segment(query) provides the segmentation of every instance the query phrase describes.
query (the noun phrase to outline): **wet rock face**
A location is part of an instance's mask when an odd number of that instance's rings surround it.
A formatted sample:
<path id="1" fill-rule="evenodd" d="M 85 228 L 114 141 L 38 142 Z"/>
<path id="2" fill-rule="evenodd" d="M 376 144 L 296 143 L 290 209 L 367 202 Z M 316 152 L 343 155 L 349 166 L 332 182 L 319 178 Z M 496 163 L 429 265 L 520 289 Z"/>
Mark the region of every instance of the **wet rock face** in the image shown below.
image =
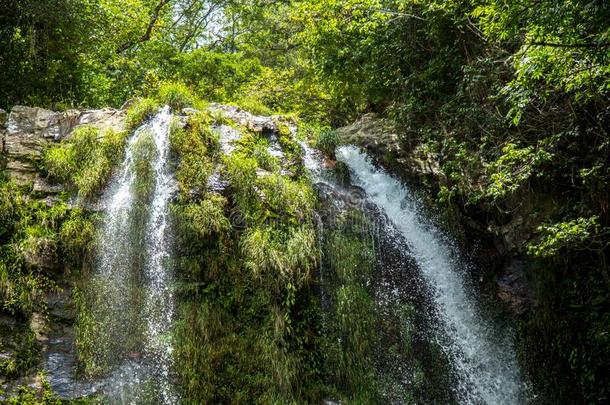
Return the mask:
<path id="1" fill-rule="evenodd" d="M 0 112 L 0 127 L 5 127 L 2 135 L 3 143 L 2 151 L 6 161 L 6 168 L 11 178 L 20 185 L 34 183 L 35 191 L 44 194 L 56 193 L 58 189 L 48 184 L 36 173 L 41 162 L 45 150 L 48 146 L 65 138 L 77 127 L 83 125 L 91 125 L 101 129 L 110 128 L 119 131 L 124 129 L 124 113 L 119 110 L 110 109 L 94 110 L 69 110 L 62 112 L 57 112 L 41 108 L 18 106 L 14 106 L 4 123 Z"/>
<path id="2" fill-rule="evenodd" d="M 497 286 L 498 290 L 497 294 L 498 298 L 504 302 L 512 311 L 520 315 L 525 313 L 532 307 L 536 305 L 536 301 L 533 292 L 529 286 L 526 274 L 525 263 L 517 259 L 512 259 L 505 268 L 503 273 L 497 281 Z"/>
<path id="3" fill-rule="evenodd" d="M 387 120 L 379 118 L 374 113 L 364 114 L 364 115 L 353 123 L 347 126 L 337 129 L 342 143 L 357 145 L 367 150 L 378 160 L 380 164 L 407 179 L 418 183 L 433 179 L 444 183 L 444 176 L 437 161 L 417 146 L 412 148 L 405 148 L 400 140 L 397 129 Z"/>
<path id="4" fill-rule="evenodd" d="M 2 109 L 0 109 L 0 128 L 4 126 L 8 117 L 8 115 L 6 111 Z"/>

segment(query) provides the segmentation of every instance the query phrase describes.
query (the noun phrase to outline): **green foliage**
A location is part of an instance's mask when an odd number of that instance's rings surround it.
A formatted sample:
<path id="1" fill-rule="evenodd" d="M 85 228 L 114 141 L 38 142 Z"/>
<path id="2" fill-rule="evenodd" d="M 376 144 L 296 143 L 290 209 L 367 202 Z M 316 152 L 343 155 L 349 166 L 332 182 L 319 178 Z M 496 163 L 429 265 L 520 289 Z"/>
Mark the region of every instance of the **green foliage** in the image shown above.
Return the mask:
<path id="1" fill-rule="evenodd" d="M 183 130 L 174 124 L 170 134 L 170 142 L 173 153 L 181 157 L 178 166 L 176 176 L 181 193 L 181 198 L 190 198 L 191 195 L 200 195 L 206 189 L 208 177 L 212 174 L 213 167 L 212 160 L 220 148 L 218 135 L 210 129 L 211 118 L 207 113 L 201 112 L 190 116 L 187 129 Z"/>
<path id="2" fill-rule="evenodd" d="M 314 142 L 317 149 L 321 151 L 329 157 L 334 158 L 335 154 L 335 149 L 339 144 L 340 140 L 337 132 L 331 129 L 321 129 L 316 135 Z"/>
<path id="3" fill-rule="evenodd" d="M 233 103 L 259 114 L 281 111 L 324 124 L 342 125 L 363 112 L 377 112 L 396 121 L 401 149 L 388 158 L 397 165 L 411 150 L 439 162 L 430 186 L 448 210 L 460 210 L 479 223 L 477 234 L 487 241 L 498 236 L 484 230 L 519 225 L 519 235 L 532 235 L 529 241 L 519 239 L 510 254 L 528 251 L 542 266 L 564 262 L 580 270 L 544 279 L 550 292 L 534 312 L 531 335 L 545 337 L 536 349 L 556 363 L 532 372 L 545 386 L 551 402 L 606 402 L 608 381 L 595 359 L 610 347 L 592 331 L 581 339 L 579 330 L 596 330 L 608 314 L 607 282 L 609 169 L 608 165 L 610 109 L 607 102 L 610 89 L 609 3 L 600 1 L 505 0 L 449 1 L 341 0 L 274 2 L 224 2 L 116 0 L 16 1 L 0 13 L 0 56 L 0 103 L 3 108 L 17 104 L 119 106 L 128 98 L 151 95 L 130 107 L 126 123 L 131 131 L 157 111 L 161 101 L 176 108 L 199 103 L 197 97 Z M 209 282 L 202 274 L 204 268 L 216 275 L 230 268 L 248 282 L 249 294 L 266 288 L 266 273 L 304 275 L 310 270 L 292 268 L 306 259 L 282 247 L 292 240 L 310 243 L 311 230 L 299 226 L 311 219 L 311 202 L 298 163 L 300 150 L 291 136 L 280 135 L 291 174 L 279 174 L 278 162 L 267 153 L 265 141 L 247 134 L 236 152 L 219 163 L 217 138 L 208 127 L 214 119 L 203 113 L 192 119 L 185 131 L 172 130 L 172 147 L 179 160 L 180 211 L 202 223 L 184 232 L 199 235 L 193 244 L 206 251 L 229 250 L 237 257 L 249 257 L 249 270 L 221 259 L 210 261 L 209 270 L 191 251 L 184 260 L 185 272 Z M 40 225 L 40 211 L 13 186 L 0 186 L 0 274 L 3 308 L 30 308 L 47 285 L 39 272 L 28 268 L 27 261 L 42 252 L 85 251 L 84 240 L 72 246 L 57 235 L 57 224 Z M 125 137 L 118 133 L 104 148 L 92 129 L 47 152 L 45 164 L 50 175 L 84 198 L 90 198 L 107 182 L 116 153 L 122 153 Z M 272 335 L 230 324 L 223 331 L 226 344 L 265 353 L 256 360 L 289 364 L 281 344 L 267 345 Z M 211 390 L 207 402 L 245 401 L 260 397 L 262 402 L 291 400 L 272 390 L 268 377 L 287 388 L 277 372 L 250 363 L 240 355 L 259 379 L 235 399 Z M 228 202 L 207 204 L 206 179 L 218 168 L 231 180 Z M 236 246 L 225 237 L 218 246 L 208 238 L 227 231 L 220 211 L 237 213 L 248 224 Z M 217 310 L 224 323 L 240 303 L 231 289 L 232 303 L 220 305 L 216 295 L 207 309 L 188 308 L 202 316 Z M 309 138 L 331 156 L 336 142 L 333 133 L 316 129 Z M 201 386 L 189 379 L 193 391 L 226 383 L 226 392 L 237 391 L 225 376 Z M 239 331 L 259 345 L 236 342 L 232 334 Z M 553 368 L 565 373 L 548 379 L 542 374 Z M 85 224 L 75 220 L 73 230 L 66 225 L 66 236 Z M 585 302 L 591 310 L 585 315 L 577 308 Z M 219 13 L 224 17 L 221 25 L 210 21 Z M 249 278 L 254 273 L 263 286 L 255 286 Z M 274 255 L 272 260 L 265 256 L 261 246 Z M 260 302 L 271 302 L 261 291 Z M 207 213 L 216 219 L 206 222 Z"/>
<path id="4" fill-rule="evenodd" d="M 107 184 L 111 176 L 113 167 L 117 165 L 123 154 L 126 137 L 126 133 L 117 133 L 109 129 L 100 134 L 98 129 L 87 126 L 83 126 L 74 130 L 69 138 L 63 141 L 59 145 L 49 148 L 46 152 L 44 158 L 45 167 L 50 177 L 54 180 L 65 184 L 70 191 L 75 191 L 80 198 L 91 198 Z"/>
<path id="5" fill-rule="evenodd" d="M 150 198 L 154 190 L 155 184 L 155 169 L 152 164 L 156 158 L 158 151 L 151 130 L 144 130 L 139 133 L 137 138 L 131 147 L 131 151 L 133 159 L 133 167 L 135 179 L 134 188 L 135 195 L 138 201 L 145 202 Z"/>
<path id="6" fill-rule="evenodd" d="M 22 376 L 39 364 L 40 356 L 40 349 L 34 333 L 27 325 L 16 325 L 18 326 L 0 332 L 0 350 L 4 350 L 8 349 L 13 353 L 7 358 L 3 358 L 0 362 L 0 374 L 5 377 L 12 378 Z M 5 342 L 10 342 L 10 347 L 5 347 Z"/>
<path id="7" fill-rule="evenodd" d="M 196 99 L 189 88 L 182 83 L 176 82 L 164 82 L 159 87 L 157 96 L 160 103 L 168 105 L 174 110 L 179 111 L 185 107 L 193 107 Z"/>
<path id="8" fill-rule="evenodd" d="M 539 241 L 530 243 L 527 248 L 529 254 L 540 257 L 548 258 L 557 256 L 561 249 L 567 248 L 579 250 L 588 248 L 592 250 L 596 247 L 593 244 L 596 238 L 600 238 L 600 228 L 598 215 L 587 218 L 579 218 L 575 220 L 540 226 L 537 230 L 539 233 Z"/>
<path id="9" fill-rule="evenodd" d="M 542 164 L 551 160 L 553 156 L 541 148 L 536 150 L 532 147 L 518 148 L 513 144 L 509 143 L 502 148 L 500 157 L 487 166 L 487 175 L 489 184 L 482 194 L 482 197 L 494 201 L 501 200 L 514 193 L 534 176 L 540 172 Z"/>
<path id="10" fill-rule="evenodd" d="M 44 373 L 40 373 L 37 378 L 41 385 L 40 389 L 28 386 L 19 386 L 16 394 L 9 396 L 5 403 L 9 405 L 61 405 L 65 401 L 60 400 L 51 389 L 50 385 L 46 379 Z"/>
<path id="11" fill-rule="evenodd" d="M 110 346 L 109 342 L 105 341 L 109 335 L 103 331 L 103 320 L 98 318 L 92 308 L 97 305 L 101 305 L 101 302 L 90 302 L 86 293 L 78 288 L 74 288 L 72 295 L 72 300 L 75 304 L 77 316 L 75 331 L 75 342 L 80 364 L 85 375 L 92 376 L 99 375 L 108 369 L 107 359 L 109 355 L 108 351 Z M 101 295 L 91 295 L 94 296 L 101 297 Z"/>
<path id="12" fill-rule="evenodd" d="M 242 88 L 255 79 L 262 69 L 260 60 L 253 58 L 249 58 L 241 54 L 225 53 L 210 51 L 204 48 L 200 48 L 188 53 L 181 53 L 176 57 L 178 66 L 176 77 L 190 85 L 204 98 L 215 101 L 228 101 L 239 97 L 242 92 Z"/>
<path id="13" fill-rule="evenodd" d="M 268 142 L 260 134 L 244 133 L 235 151 L 221 159 L 218 155 L 218 138 L 210 130 L 212 118 L 203 113 L 191 117 L 185 130 L 172 131 L 172 148 L 179 160 L 176 174 L 180 184 L 180 195 L 173 207 L 177 222 L 177 259 L 179 270 L 180 315 L 175 327 L 176 364 L 184 400 L 188 402 L 222 402 L 289 403 L 312 397 L 315 383 L 310 348 L 315 335 L 311 318 L 315 314 L 309 288 L 316 259 L 316 238 L 312 222 L 312 212 L 315 199 L 310 184 L 303 178 L 291 178 L 279 174 L 279 162 L 270 158 L 267 151 Z M 223 197 L 206 191 L 207 178 L 216 167 L 230 184 Z"/>
<path id="14" fill-rule="evenodd" d="M 369 403 L 379 401 L 379 378 L 374 367 L 374 349 L 379 343 L 375 314 L 377 309 L 373 300 L 366 288 L 374 268 L 375 256 L 371 246 L 365 242 L 356 234 L 350 233 L 349 224 L 350 218 L 343 218 L 348 229 L 341 230 L 341 227 L 328 234 L 324 247 L 325 259 L 329 265 L 328 269 L 334 280 L 329 291 L 332 297 L 333 307 L 325 322 L 325 333 L 329 335 L 323 352 L 326 353 L 325 369 L 330 375 L 331 382 L 351 401 L 358 403 Z"/>
<path id="15" fill-rule="evenodd" d="M 72 289 L 72 300 L 76 308 L 77 315 L 74 326 L 75 345 L 78 358 L 78 371 L 87 377 L 99 377 L 116 367 L 130 354 L 141 350 L 142 335 L 145 327 L 141 312 L 144 298 L 144 289 L 139 279 L 131 274 L 125 276 L 120 287 L 125 294 L 119 298 L 125 303 L 118 312 L 115 303 L 108 302 L 108 297 L 113 296 L 113 291 L 117 286 L 98 274 L 93 274 L 88 277 L 83 277 L 77 285 Z M 134 269 L 137 265 L 137 256 L 134 260 Z"/>
<path id="16" fill-rule="evenodd" d="M 211 236 L 220 237 L 227 237 L 231 229 L 231 224 L 224 214 L 224 210 L 227 202 L 224 197 L 217 195 L 212 195 L 196 204 L 192 204 L 186 205 L 180 213 L 180 221 L 187 229 L 183 230 L 203 240 Z"/>
<path id="17" fill-rule="evenodd" d="M 73 209 L 66 220 L 62 224 L 59 231 L 59 236 L 66 264 L 70 264 L 76 268 L 82 268 L 90 263 L 93 257 L 93 244 L 96 232 L 95 225 L 86 213 L 80 209 Z"/>
<path id="18" fill-rule="evenodd" d="M 154 116 L 157 112 L 159 108 L 159 103 L 155 100 L 151 98 L 142 98 L 137 100 L 129 107 L 125 120 L 126 126 L 129 131 L 133 131 L 146 121 Z"/>
<path id="19" fill-rule="evenodd" d="M 49 209 L 45 203 L 35 200 L 24 194 L 11 182 L 0 180 L 0 195 L 8 199 L 3 203 L 3 218 L 10 218 L 10 223 L 5 223 L 2 236 L 0 240 L 0 309 L 13 313 L 29 314 L 32 310 L 42 305 L 45 293 L 56 287 L 51 275 L 51 271 L 57 264 L 56 259 L 60 251 L 58 231 L 62 223 L 67 217 L 68 209 L 65 204 L 59 203 Z"/>
<path id="20" fill-rule="evenodd" d="M 272 114 L 272 110 L 263 103 L 260 99 L 253 96 L 249 96 L 247 97 L 243 97 L 238 100 L 235 104 L 241 108 L 253 114 L 258 115 L 268 116 Z"/>

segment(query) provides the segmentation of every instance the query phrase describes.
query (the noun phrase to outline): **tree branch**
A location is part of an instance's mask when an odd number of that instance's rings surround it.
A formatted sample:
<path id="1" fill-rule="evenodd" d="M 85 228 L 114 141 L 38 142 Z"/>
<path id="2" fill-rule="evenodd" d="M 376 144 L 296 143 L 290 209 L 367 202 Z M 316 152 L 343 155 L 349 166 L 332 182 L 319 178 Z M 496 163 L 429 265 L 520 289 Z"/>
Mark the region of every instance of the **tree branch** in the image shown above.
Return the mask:
<path id="1" fill-rule="evenodd" d="M 543 46 L 561 48 L 601 48 L 610 47 L 610 42 L 600 43 L 594 43 L 596 42 L 588 43 L 583 43 L 567 44 L 539 41 L 531 42 L 526 44 L 529 46 Z"/>
<path id="2" fill-rule="evenodd" d="M 171 0 L 160 0 L 154 9 L 147 27 L 145 32 L 140 38 L 133 42 L 127 42 L 122 45 L 118 47 L 116 53 L 119 54 L 136 45 L 140 43 L 145 42 L 149 40 L 152 34 L 155 25 L 160 15 L 161 11 Z"/>

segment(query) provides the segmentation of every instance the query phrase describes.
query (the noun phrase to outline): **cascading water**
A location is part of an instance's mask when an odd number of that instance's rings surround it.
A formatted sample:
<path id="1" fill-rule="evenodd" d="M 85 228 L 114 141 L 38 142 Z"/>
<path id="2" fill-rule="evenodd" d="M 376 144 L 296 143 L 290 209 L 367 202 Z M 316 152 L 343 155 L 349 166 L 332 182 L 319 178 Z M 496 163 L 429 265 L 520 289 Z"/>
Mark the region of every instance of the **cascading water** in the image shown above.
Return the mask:
<path id="1" fill-rule="evenodd" d="M 352 145 L 337 149 L 337 158 L 349 167 L 353 183 L 365 190 L 367 198 L 381 209 L 400 233 L 433 293 L 433 302 L 436 307 L 441 326 L 438 336 L 439 343 L 451 360 L 457 379 L 456 394 L 462 403 L 513 404 L 524 402 L 525 391 L 515 353 L 509 334 L 502 336 L 480 314 L 474 298 L 465 281 L 462 273 L 465 266 L 452 243 L 434 224 L 423 216 L 421 206 L 408 188 L 384 171 L 375 167 L 364 152 Z M 310 156 L 306 155 L 305 164 L 313 165 Z"/>
<path id="2" fill-rule="evenodd" d="M 100 337 L 94 346 L 96 362 L 108 368 L 113 368 L 104 385 L 104 393 L 112 403 L 157 403 L 170 404 L 178 402 L 171 383 L 172 349 L 170 333 L 174 311 L 174 304 L 170 266 L 169 203 L 173 187 L 172 177 L 169 168 L 169 132 L 171 113 L 167 105 L 149 122 L 137 129 L 127 145 L 125 158 L 119 175 L 114 179 L 104 197 L 106 212 L 104 223 L 98 238 L 98 254 L 97 269 L 92 282 L 94 288 L 92 310 Z"/>
<path id="3" fill-rule="evenodd" d="M 171 286 L 171 277 L 168 271 L 170 255 L 169 247 L 170 245 L 168 229 L 169 217 L 169 203 L 174 184 L 168 167 L 169 155 L 169 126 L 171 117 L 169 107 L 165 107 L 151 124 L 158 156 L 154 164 L 154 171 L 156 180 L 147 232 L 149 236 L 146 248 L 148 258 L 146 268 L 146 274 L 148 281 L 146 308 L 147 327 L 146 352 L 147 357 L 154 360 L 156 376 L 160 385 L 161 397 L 164 404 L 175 403 L 176 399 L 170 381 L 170 370 L 172 359 L 172 347 L 169 337 L 174 311 L 173 292 Z"/>

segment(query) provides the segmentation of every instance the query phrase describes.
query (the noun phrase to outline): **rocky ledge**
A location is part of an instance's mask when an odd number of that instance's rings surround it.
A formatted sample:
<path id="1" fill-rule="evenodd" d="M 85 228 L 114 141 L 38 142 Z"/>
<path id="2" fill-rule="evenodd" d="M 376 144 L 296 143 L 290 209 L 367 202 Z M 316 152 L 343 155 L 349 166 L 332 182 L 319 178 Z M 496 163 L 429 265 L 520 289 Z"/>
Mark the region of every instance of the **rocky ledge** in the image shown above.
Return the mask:
<path id="1" fill-rule="evenodd" d="M 69 137 L 73 130 L 80 126 L 89 125 L 102 129 L 109 128 L 118 131 L 124 130 L 124 111 L 115 109 L 85 110 L 70 110 L 58 112 L 36 107 L 14 106 L 9 114 L 0 110 L 0 138 L 4 160 L 3 165 L 12 179 L 19 185 L 32 185 L 34 193 L 51 194 L 61 191 L 59 187 L 48 184 L 38 172 L 44 151 L 49 145 Z"/>

